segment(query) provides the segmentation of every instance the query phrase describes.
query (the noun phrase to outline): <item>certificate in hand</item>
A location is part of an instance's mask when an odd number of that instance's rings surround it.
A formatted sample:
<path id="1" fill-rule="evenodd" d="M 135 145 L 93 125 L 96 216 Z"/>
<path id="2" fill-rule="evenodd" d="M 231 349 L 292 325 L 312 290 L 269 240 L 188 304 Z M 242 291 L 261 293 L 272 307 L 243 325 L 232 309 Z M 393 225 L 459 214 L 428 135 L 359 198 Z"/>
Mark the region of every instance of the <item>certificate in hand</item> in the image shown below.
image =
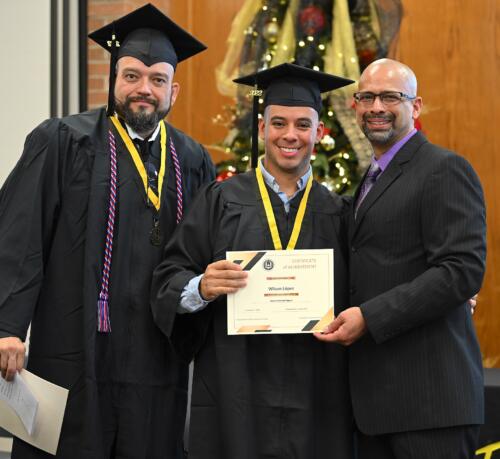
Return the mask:
<path id="1" fill-rule="evenodd" d="M 226 259 L 241 265 L 244 270 L 249 271 L 247 286 L 235 293 L 227 296 L 228 335 L 268 333 L 309 333 L 321 331 L 333 318 L 334 295 L 333 286 L 333 249 L 313 249 L 307 250 L 235 251 L 226 253 Z"/>

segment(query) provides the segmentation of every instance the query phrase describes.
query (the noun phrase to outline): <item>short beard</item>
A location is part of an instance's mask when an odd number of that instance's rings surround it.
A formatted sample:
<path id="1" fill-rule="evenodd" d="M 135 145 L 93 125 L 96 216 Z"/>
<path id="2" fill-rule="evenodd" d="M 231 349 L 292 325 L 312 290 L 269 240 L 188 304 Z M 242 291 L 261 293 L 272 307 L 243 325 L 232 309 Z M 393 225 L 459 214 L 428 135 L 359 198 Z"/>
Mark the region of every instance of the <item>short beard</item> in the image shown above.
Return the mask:
<path id="1" fill-rule="evenodd" d="M 369 130 L 363 123 L 362 130 L 368 140 L 373 143 L 379 145 L 385 145 L 391 142 L 394 132 L 392 128 L 387 131 L 375 131 Z"/>
<path id="2" fill-rule="evenodd" d="M 171 104 L 164 110 L 158 110 L 158 102 L 152 99 L 137 97 L 127 97 L 124 103 L 123 103 L 115 99 L 115 109 L 119 116 L 138 134 L 143 138 L 151 134 L 162 119 L 166 117 L 170 110 Z M 140 100 L 150 102 L 155 108 L 154 112 L 149 113 L 142 109 L 136 112 L 133 111 L 130 107 L 131 102 L 142 101 Z"/>
<path id="3" fill-rule="evenodd" d="M 385 145 L 390 144 L 394 135 L 394 128 L 392 127 L 386 131 L 374 130 L 370 130 L 366 122 L 368 117 L 363 117 L 363 122 L 361 127 L 363 132 L 369 141 L 375 144 L 380 145 Z M 390 117 L 390 121 L 394 121 L 394 117 Z"/>

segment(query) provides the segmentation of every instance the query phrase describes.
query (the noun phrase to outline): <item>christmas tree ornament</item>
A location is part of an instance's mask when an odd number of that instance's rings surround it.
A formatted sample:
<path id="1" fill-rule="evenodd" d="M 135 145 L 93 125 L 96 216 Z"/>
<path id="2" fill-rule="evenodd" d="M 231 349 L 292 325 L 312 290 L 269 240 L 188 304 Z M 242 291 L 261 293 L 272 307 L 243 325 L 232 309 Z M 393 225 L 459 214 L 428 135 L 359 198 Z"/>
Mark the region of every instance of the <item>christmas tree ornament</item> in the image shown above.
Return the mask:
<path id="1" fill-rule="evenodd" d="M 326 151 L 330 151 L 334 149 L 335 147 L 335 139 L 331 136 L 328 134 L 326 135 L 324 135 L 320 142 L 322 146 Z"/>
<path id="2" fill-rule="evenodd" d="M 301 29 L 306 35 L 311 36 L 318 34 L 322 32 L 326 25 L 326 18 L 325 13 L 321 7 L 313 5 L 311 5 L 299 11 L 299 24 Z"/>
<path id="3" fill-rule="evenodd" d="M 278 37 L 280 29 L 277 23 L 272 21 L 265 24 L 265 25 L 263 29 L 263 35 L 265 39 L 266 39 L 268 43 L 273 44 L 277 42 Z"/>
<path id="4" fill-rule="evenodd" d="M 227 161 L 220 163 L 217 167 L 217 173 L 216 180 L 217 182 L 221 182 L 237 174 L 237 170 L 236 169 L 232 164 L 231 162 Z"/>
<path id="5" fill-rule="evenodd" d="M 216 177 L 216 181 L 219 182 L 220 182 L 224 181 L 233 176 L 237 174 L 236 173 L 228 170 L 227 170 L 220 172 Z"/>

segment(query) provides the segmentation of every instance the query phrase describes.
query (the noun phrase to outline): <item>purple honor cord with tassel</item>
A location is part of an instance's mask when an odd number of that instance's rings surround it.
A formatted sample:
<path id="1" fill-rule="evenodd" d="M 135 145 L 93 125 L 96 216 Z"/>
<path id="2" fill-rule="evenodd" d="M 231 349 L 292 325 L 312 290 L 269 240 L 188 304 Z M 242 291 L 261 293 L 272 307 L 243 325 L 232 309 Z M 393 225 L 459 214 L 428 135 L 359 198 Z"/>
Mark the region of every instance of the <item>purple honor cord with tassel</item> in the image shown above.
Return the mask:
<path id="1" fill-rule="evenodd" d="M 177 198 L 176 215 L 176 221 L 177 225 L 181 220 L 183 215 L 183 202 L 182 179 L 180 165 L 174 144 L 172 138 L 170 138 L 170 146 L 173 163 L 174 167 L 176 183 Z"/>
<path id="2" fill-rule="evenodd" d="M 100 293 L 99 294 L 97 316 L 97 331 L 107 333 L 111 332 L 110 316 L 109 309 L 109 284 L 112 256 L 116 204 L 117 200 L 117 158 L 115 138 L 111 130 L 109 132 L 110 158 L 110 179 L 109 210 L 108 215 L 103 268 Z M 181 221 L 183 214 L 183 202 L 182 179 L 180 164 L 173 141 L 170 138 L 170 146 L 174 168 L 177 194 L 176 207 L 176 221 L 177 225 Z"/>
<path id="3" fill-rule="evenodd" d="M 104 261 L 100 293 L 99 293 L 97 317 L 97 331 L 107 333 L 111 332 L 110 316 L 109 311 L 109 283 L 112 255 L 115 215 L 117 196 L 117 159 L 115 139 L 113 134 L 110 129 L 109 134 L 110 156 L 110 184 L 109 207 L 104 257 Z"/>

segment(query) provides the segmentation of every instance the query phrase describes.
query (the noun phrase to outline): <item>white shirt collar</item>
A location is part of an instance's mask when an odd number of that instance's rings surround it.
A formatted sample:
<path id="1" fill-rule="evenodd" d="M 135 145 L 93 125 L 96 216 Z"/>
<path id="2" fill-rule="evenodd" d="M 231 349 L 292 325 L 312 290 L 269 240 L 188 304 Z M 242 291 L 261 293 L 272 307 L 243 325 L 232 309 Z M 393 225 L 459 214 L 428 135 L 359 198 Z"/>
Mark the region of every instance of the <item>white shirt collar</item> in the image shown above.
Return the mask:
<path id="1" fill-rule="evenodd" d="M 126 123 L 125 124 L 126 128 L 131 139 L 133 140 L 136 139 L 143 140 L 145 139 L 138 134 Z M 155 130 L 154 129 L 153 133 L 149 136 L 148 141 L 152 142 L 155 141 L 156 137 L 157 137 L 160 130 L 160 123 L 158 123 Z"/>

